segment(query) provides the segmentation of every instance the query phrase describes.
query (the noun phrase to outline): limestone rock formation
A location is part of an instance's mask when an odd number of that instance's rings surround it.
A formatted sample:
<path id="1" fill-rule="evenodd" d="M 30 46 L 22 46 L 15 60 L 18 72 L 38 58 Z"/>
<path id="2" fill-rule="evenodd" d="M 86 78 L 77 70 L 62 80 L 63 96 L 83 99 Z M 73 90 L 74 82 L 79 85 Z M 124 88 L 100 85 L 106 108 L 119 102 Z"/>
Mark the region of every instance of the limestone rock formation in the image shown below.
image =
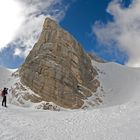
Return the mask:
<path id="1" fill-rule="evenodd" d="M 96 91 L 100 84 L 96 77 L 98 74 L 94 68 L 92 67 L 91 60 L 90 56 L 86 53 L 85 53 L 83 49 L 77 41 L 66 31 L 59 26 L 56 22 L 49 18 L 46 18 L 44 23 L 42 32 L 38 41 L 33 48 L 26 59 L 19 72 L 21 78 L 21 82 L 27 86 L 42 98 L 38 99 L 38 103 L 40 100 L 50 102 L 54 102 L 55 104 L 65 108 L 78 109 L 84 104 L 84 100 L 93 95 Z M 36 98 L 34 102 L 37 102 Z"/>

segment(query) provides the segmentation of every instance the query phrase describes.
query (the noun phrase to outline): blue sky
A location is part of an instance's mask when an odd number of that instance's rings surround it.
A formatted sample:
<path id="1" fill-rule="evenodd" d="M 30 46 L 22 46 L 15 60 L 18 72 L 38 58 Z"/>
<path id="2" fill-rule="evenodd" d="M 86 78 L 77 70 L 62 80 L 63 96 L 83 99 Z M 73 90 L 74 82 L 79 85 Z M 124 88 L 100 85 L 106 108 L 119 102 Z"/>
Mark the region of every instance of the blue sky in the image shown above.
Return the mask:
<path id="1" fill-rule="evenodd" d="M 99 44 L 96 37 L 92 31 L 92 27 L 96 21 L 101 21 L 101 22 L 106 24 L 108 21 L 112 20 L 112 16 L 106 12 L 107 7 L 111 0 L 77 0 L 77 2 L 76 2 L 72 5 L 71 6 L 67 12 L 65 17 L 60 24 L 63 27 L 67 30 L 72 34 L 73 34 L 75 38 L 79 41 L 87 52 L 94 52 L 102 58 L 108 61 L 115 61 L 119 63 L 124 64 L 126 60 L 127 62 L 127 57 L 126 53 L 122 52 L 118 47 L 115 47 L 111 49 L 106 46 Z M 128 0 L 121 2 L 126 6 L 128 6 L 129 2 L 129 0 Z"/>
<path id="2" fill-rule="evenodd" d="M 71 0 L 67 1 L 61 0 L 49 0 L 46 2 L 42 0 L 38 1 L 27 2 L 19 0 L 19 5 L 16 5 L 18 10 L 17 12 L 23 12 L 23 10 L 20 6 L 27 10 L 24 15 L 21 16 L 21 22 L 19 22 L 19 28 L 10 32 L 15 33 L 12 38 L 9 42 L 7 41 L 6 47 L 1 47 L 0 58 L 0 65 L 11 68 L 15 68 L 20 66 L 24 61 L 29 51 L 33 46 L 37 38 L 42 26 L 42 22 L 46 16 L 50 16 L 57 20 L 63 28 L 70 32 L 82 45 L 86 51 L 91 53 L 95 53 L 102 58 L 108 61 L 114 61 L 121 64 L 127 64 L 131 66 L 139 66 L 140 59 L 138 52 L 140 51 L 137 46 L 139 46 L 139 42 L 137 38 L 139 34 L 139 26 L 133 27 L 134 24 L 139 25 L 140 22 L 136 20 L 140 17 L 140 12 L 137 12 L 140 4 L 138 0 Z M 133 42 L 131 35 L 130 34 L 136 29 L 135 35 L 138 35 L 133 39 L 137 41 Z M 134 18 L 132 24 L 127 18 L 131 13 Z M 135 45 L 136 46 L 133 50 L 131 47 Z M 31 10 L 35 8 L 35 12 Z M 14 19 L 18 21 L 18 17 Z M 13 0 L 13 6 L 15 1 Z M 128 44 L 127 43 L 128 40 L 130 40 Z M 29 7 L 34 6 L 33 8 Z M 130 30 L 134 28 L 134 30 Z M 128 28 L 125 27 L 128 26 Z"/>

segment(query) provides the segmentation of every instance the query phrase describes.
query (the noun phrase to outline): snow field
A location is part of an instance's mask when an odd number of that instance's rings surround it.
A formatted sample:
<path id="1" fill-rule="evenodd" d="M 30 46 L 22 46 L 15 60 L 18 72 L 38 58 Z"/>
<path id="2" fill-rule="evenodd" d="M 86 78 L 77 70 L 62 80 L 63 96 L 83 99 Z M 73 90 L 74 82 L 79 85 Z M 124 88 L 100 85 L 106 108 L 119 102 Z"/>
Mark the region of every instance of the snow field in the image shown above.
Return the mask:
<path id="1" fill-rule="evenodd" d="M 99 72 L 98 78 L 101 82 L 103 89 L 104 96 L 103 100 L 103 104 L 101 108 L 90 110 L 80 110 L 53 112 L 55 111 L 47 111 L 39 110 L 31 108 L 25 108 L 19 107 L 8 103 L 8 108 L 0 107 L 0 140 L 95 140 L 140 140 L 140 85 L 140 69 L 135 69 L 124 67 L 120 65 L 112 63 L 102 64 L 97 63 L 93 62 L 93 64 Z M 0 87 L 6 86 L 10 87 L 14 79 L 11 78 L 11 73 L 5 69 L 2 75 L 5 75 L 5 79 L 0 79 Z M 3 70 L 0 69 L 0 74 L 1 74 Z"/>

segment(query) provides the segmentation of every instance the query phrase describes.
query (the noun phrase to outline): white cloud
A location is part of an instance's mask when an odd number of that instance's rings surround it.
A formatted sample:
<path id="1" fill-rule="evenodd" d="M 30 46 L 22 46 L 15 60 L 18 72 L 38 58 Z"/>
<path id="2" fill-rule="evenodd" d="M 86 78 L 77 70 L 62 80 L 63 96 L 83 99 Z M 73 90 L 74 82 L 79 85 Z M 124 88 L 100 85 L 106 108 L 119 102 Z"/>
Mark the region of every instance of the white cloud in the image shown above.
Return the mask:
<path id="1" fill-rule="evenodd" d="M 62 4 L 62 0 L 27 0 L 18 0 L 21 4 L 23 8 L 22 9 L 23 13 L 24 21 L 21 25 L 20 30 L 17 32 L 15 40 L 15 46 L 17 46 L 18 50 L 20 50 L 21 53 L 15 53 L 15 55 L 18 55 L 22 57 L 26 57 L 32 48 L 34 44 L 37 40 L 42 28 L 43 23 L 46 16 L 50 17 L 58 21 L 60 21 L 64 16 L 67 9 L 67 6 L 65 6 Z"/>
<path id="2" fill-rule="evenodd" d="M 23 17 L 20 15 L 21 11 L 21 5 L 15 1 L 13 0 L 3 0 L 1 1 L 0 2 L 0 50 L 5 47 L 6 47 L 7 44 L 14 39 L 15 33 L 19 28 L 19 27 L 23 21 Z"/>
<path id="3" fill-rule="evenodd" d="M 47 16 L 53 18 L 58 21 L 60 21 L 65 15 L 66 10 L 68 5 L 63 5 L 62 0 L 2 0 L 0 3 L 0 17 L 2 22 L 3 20 L 3 23 L 0 22 L 0 28 L 1 34 L 0 39 L 1 37 L 2 42 L 0 42 L 0 49 L 2 49 L 9 46 L 7 44 L 11 43 L 14 44 L 15 48 L 14 53 L 13 55 L 17 55 L 21 57 L 26 57 L 36 41 L 41 31 L 43 22 L 46 17 Z"/>
<path id="4" fill-rule="evenodd" d="M 107 9 L 107 12 L 113 16 L 113 21 L 111 22 L 109 22 L 105 25 L 97 21 L 93 27 L 93 31 L 96 35 L 99 41 L 109 46 L 114 44 L 113 43 L 115 42 L 119 48 L 127 52 L 129 57 L 129 61 L 125 64 L 132 67 L 140 67 L 140 0 L 132 0 L 132 3 L 128 6 L 130 7 L 125 8 L 120 4 L 119 0 L 113 0 L 109 5 Z"/>

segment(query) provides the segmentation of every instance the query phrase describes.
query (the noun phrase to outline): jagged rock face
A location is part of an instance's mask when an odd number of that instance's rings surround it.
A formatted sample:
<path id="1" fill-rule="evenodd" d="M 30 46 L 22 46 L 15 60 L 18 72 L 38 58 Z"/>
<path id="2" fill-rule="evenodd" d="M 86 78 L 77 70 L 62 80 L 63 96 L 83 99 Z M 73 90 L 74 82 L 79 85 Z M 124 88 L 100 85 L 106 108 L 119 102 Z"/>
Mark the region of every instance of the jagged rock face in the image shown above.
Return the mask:
<path id="1" fill-rule="evenodd" d="M 34 46 L 32 50 L 26 59 L 24 64 L 22 66 L 19 73 L 20 73 L 21 81 L 23 83 L 31 89 L 41 97 L 43 101 L 52 102 L 62 107 L 74 109 L 82 107 L 84 103 L 84 99 L 90 96 L 96 91 L 99 86 L 99 81 L 95 79 L 97 74 L 96 70 L 92 67 L 91 60 L 88 54 L 86 54 L 78 42 L 67 32 L 60 28 L 58 24 L 54 21 L 46 17 L 43 28 L 42 32 L 38 41 Z"/>

